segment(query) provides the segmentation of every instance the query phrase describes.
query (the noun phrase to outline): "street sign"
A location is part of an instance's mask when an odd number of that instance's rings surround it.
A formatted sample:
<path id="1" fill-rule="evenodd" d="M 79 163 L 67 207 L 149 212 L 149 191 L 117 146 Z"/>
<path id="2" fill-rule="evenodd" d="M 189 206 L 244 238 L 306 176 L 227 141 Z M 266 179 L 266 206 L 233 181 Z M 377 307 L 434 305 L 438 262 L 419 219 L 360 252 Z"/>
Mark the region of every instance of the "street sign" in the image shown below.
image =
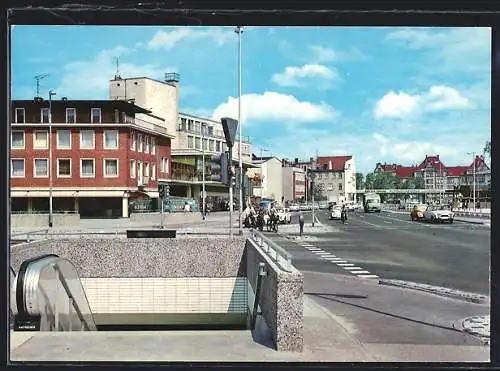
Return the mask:
<path id="1" fill-rule="evenodd" d="M 238 126 L 238 121 L 234 119 L 225 117 L 220 119 L 223 127 L 224 134 L 226 141 L 227 146 L 231 148 L 234 146 L 234 143 Z"/>

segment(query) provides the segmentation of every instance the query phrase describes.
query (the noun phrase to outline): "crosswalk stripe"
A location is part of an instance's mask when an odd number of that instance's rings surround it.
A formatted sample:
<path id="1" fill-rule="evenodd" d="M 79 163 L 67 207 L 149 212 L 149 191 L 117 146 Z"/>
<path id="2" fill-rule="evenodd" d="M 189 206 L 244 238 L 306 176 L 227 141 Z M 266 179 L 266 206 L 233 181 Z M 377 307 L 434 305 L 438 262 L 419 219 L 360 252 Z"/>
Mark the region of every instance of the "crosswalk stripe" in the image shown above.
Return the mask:
<path id="1" fill-rule="evenodd" d="M 360 278 L 380 278 L 376 275 L 370 274 L 361 274 L 356 277 Z"/>
<path id="2" fill-rule="evenodd" d="M 351 263 L 344 263 L 340 264 L 336 264 L 342 267 L 350 267 L 355 265 Z"/>
<path id="3" fill-rule="evenodd" d="M 352 267 L 344 266 L 343 268 L 346 270 L 359 270 L 363 268 L 357 267 Z"/>
<path id="4" fill-rule="evenodd" d="M 362 271 L 352 271 L 350 272 L 357 275 L 360 274 L 368 274 L 371 272 L 364 270 L 360 270 Z"/>

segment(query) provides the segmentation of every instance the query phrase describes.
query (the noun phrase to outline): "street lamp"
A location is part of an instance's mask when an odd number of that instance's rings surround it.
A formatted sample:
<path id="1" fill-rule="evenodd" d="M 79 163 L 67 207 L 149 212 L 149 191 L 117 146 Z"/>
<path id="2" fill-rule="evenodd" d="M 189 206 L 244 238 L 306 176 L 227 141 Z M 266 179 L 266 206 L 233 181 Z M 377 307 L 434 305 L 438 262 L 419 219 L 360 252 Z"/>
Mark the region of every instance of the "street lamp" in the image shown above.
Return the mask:
<path id="1" fill-rule="evenodd" d="M 472 152 L 467 152 L 468 155 L 472 155 L 473 157 L 473 209 L 475 212 L 476 206 L 476 165 L 476 152 L 474 151 Z"/>
<path id="2" fill-rule="evenodd" d="M 238 154 L 239 158 L 239 171 L 240 169 L 239 178 L 239 215 L 238 219 L 239 227 L 239 234 L 242 235 L 242 226 L 241 217 L 243 205 L 243 195 L 242 191 L 243 185 L 243 177 L 242 154 L 242 125 L 241 104 L 242 82 L 242 72 L 241 74 L 242 66 L 242 60 L 241 56 L 242 52 L 242 45 L 241 47 L 243 29 L 242 26 L 237 26 L 234 32 L 238 34 L 238 116 L 239 138 Z"/>
<path id="3" fill-rule="evenodd" d="M 53 169 L 52 162 L 52 97 L 56 95 L 55 91 L 50 90 L 49 93 L 49 144 L 48 142 L 49 148 L 49 162 L 48 166 L 49 174 L 49 228 L 53 228 L 53 197 L 52 192 L 53 194 L 52 173 Z"/>
<path id="4" fill-rule="evenodd" d="M 261 165 L 261 195 L 260 197 L 262 201 L 263 195 L 263 182 L 264 178 L 262 165 L 263 163 L 263 152 L 270 152 L 268 149 L 264 149 L 262 146 L 260 149 L 260 157 L 262 162 Z"/>
<path id="5" fill-rule="evenodd" d="M 206 210 L 206 206 L 205 185 L 205 130 L 206 124 L 202 123 L 201 127 L 202 135 L 202 219 L 205 220 Z"/>

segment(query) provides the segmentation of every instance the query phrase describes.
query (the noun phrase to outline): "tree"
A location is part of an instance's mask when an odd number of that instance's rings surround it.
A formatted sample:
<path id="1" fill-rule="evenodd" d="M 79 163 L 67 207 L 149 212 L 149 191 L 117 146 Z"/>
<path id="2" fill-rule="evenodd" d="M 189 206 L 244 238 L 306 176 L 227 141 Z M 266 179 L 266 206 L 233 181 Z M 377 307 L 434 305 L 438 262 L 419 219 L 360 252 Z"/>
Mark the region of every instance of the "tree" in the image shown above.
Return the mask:
<path id="1" fill-rule="evenodd" d="M 356 189 L 364 189 L 365 187 L 364 177 L 362 173 L 356 173 Z"/>
<path id="2" fill-rule="evenodd" d="M 375 174 L 373 188 L 376 189 L 391 189 L 396 188 L 397 180 L 398 179 L 395 175 L 395 174 L 388 172 L 380 172 Z"/>
<path id="3" fill-rule="evenodd" d="M 483 154 L 489 158 L 491 161 L 491 141 L 486 141 L 485 146 L 483 150 Z"/>
<path id="4" fill-rule="evenodd" d="M 315 201 L 321 201 L 326 199 L 326 197 L 324 193 L 324 184 L 320 183 L 315 183 L 313 187 L 313 193 Z"/>
<path id="5" fill-rule="evenodd" d="M 375 173 L 370 173 L 366 175 L 365 184 L 365 188 L 368 189 L 374 189 L 375 177 L 376 176 Z"/>

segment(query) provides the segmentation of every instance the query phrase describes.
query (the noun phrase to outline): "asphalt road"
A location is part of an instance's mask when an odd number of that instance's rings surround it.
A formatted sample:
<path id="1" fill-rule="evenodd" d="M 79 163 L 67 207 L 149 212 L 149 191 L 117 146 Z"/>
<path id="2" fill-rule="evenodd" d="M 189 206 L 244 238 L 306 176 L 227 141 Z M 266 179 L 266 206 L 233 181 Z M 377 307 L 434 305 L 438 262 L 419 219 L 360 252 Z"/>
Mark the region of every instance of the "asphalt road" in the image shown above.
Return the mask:
<path id="1" fill-rule="evenodd" d="M 468 316 L 489 313 L 489 303 L 475 304 L 418 291 L 380 285 L 378 279 L 396 279 L 447 287 L 480 294 L 489 295 L 489 272 L 490 230 L 484 226 L 457 222 L 450 225 L 432 225 L 410 221 L 407 215 L 383 213 L 379 214 L 349 213 L 349 223 L 344 225 L 336 221 L 329 221 L 327 212 L 323 210 L 317 213 L 320 223 L 330 226 L 330 232 L 310 233 L 300 240 L 293 239 L 297 233 L 265 233 L 292 254 L 294 265 L 304 273 L 304 285 L 305 293 L 335 314 L 346 329 L 362 343 L 376 351 L 383 351 L 383 344 L 406 344 L 411 354 L 411 344 L 438 346 L 435 352 L 461 352 L 466 348 L 446 348 L 450 346 L 481 346 L 480 341 L 460 331 L 460 322 Z M 311 223 L 310 216 L 306 216 L 306 223 Z"/>

